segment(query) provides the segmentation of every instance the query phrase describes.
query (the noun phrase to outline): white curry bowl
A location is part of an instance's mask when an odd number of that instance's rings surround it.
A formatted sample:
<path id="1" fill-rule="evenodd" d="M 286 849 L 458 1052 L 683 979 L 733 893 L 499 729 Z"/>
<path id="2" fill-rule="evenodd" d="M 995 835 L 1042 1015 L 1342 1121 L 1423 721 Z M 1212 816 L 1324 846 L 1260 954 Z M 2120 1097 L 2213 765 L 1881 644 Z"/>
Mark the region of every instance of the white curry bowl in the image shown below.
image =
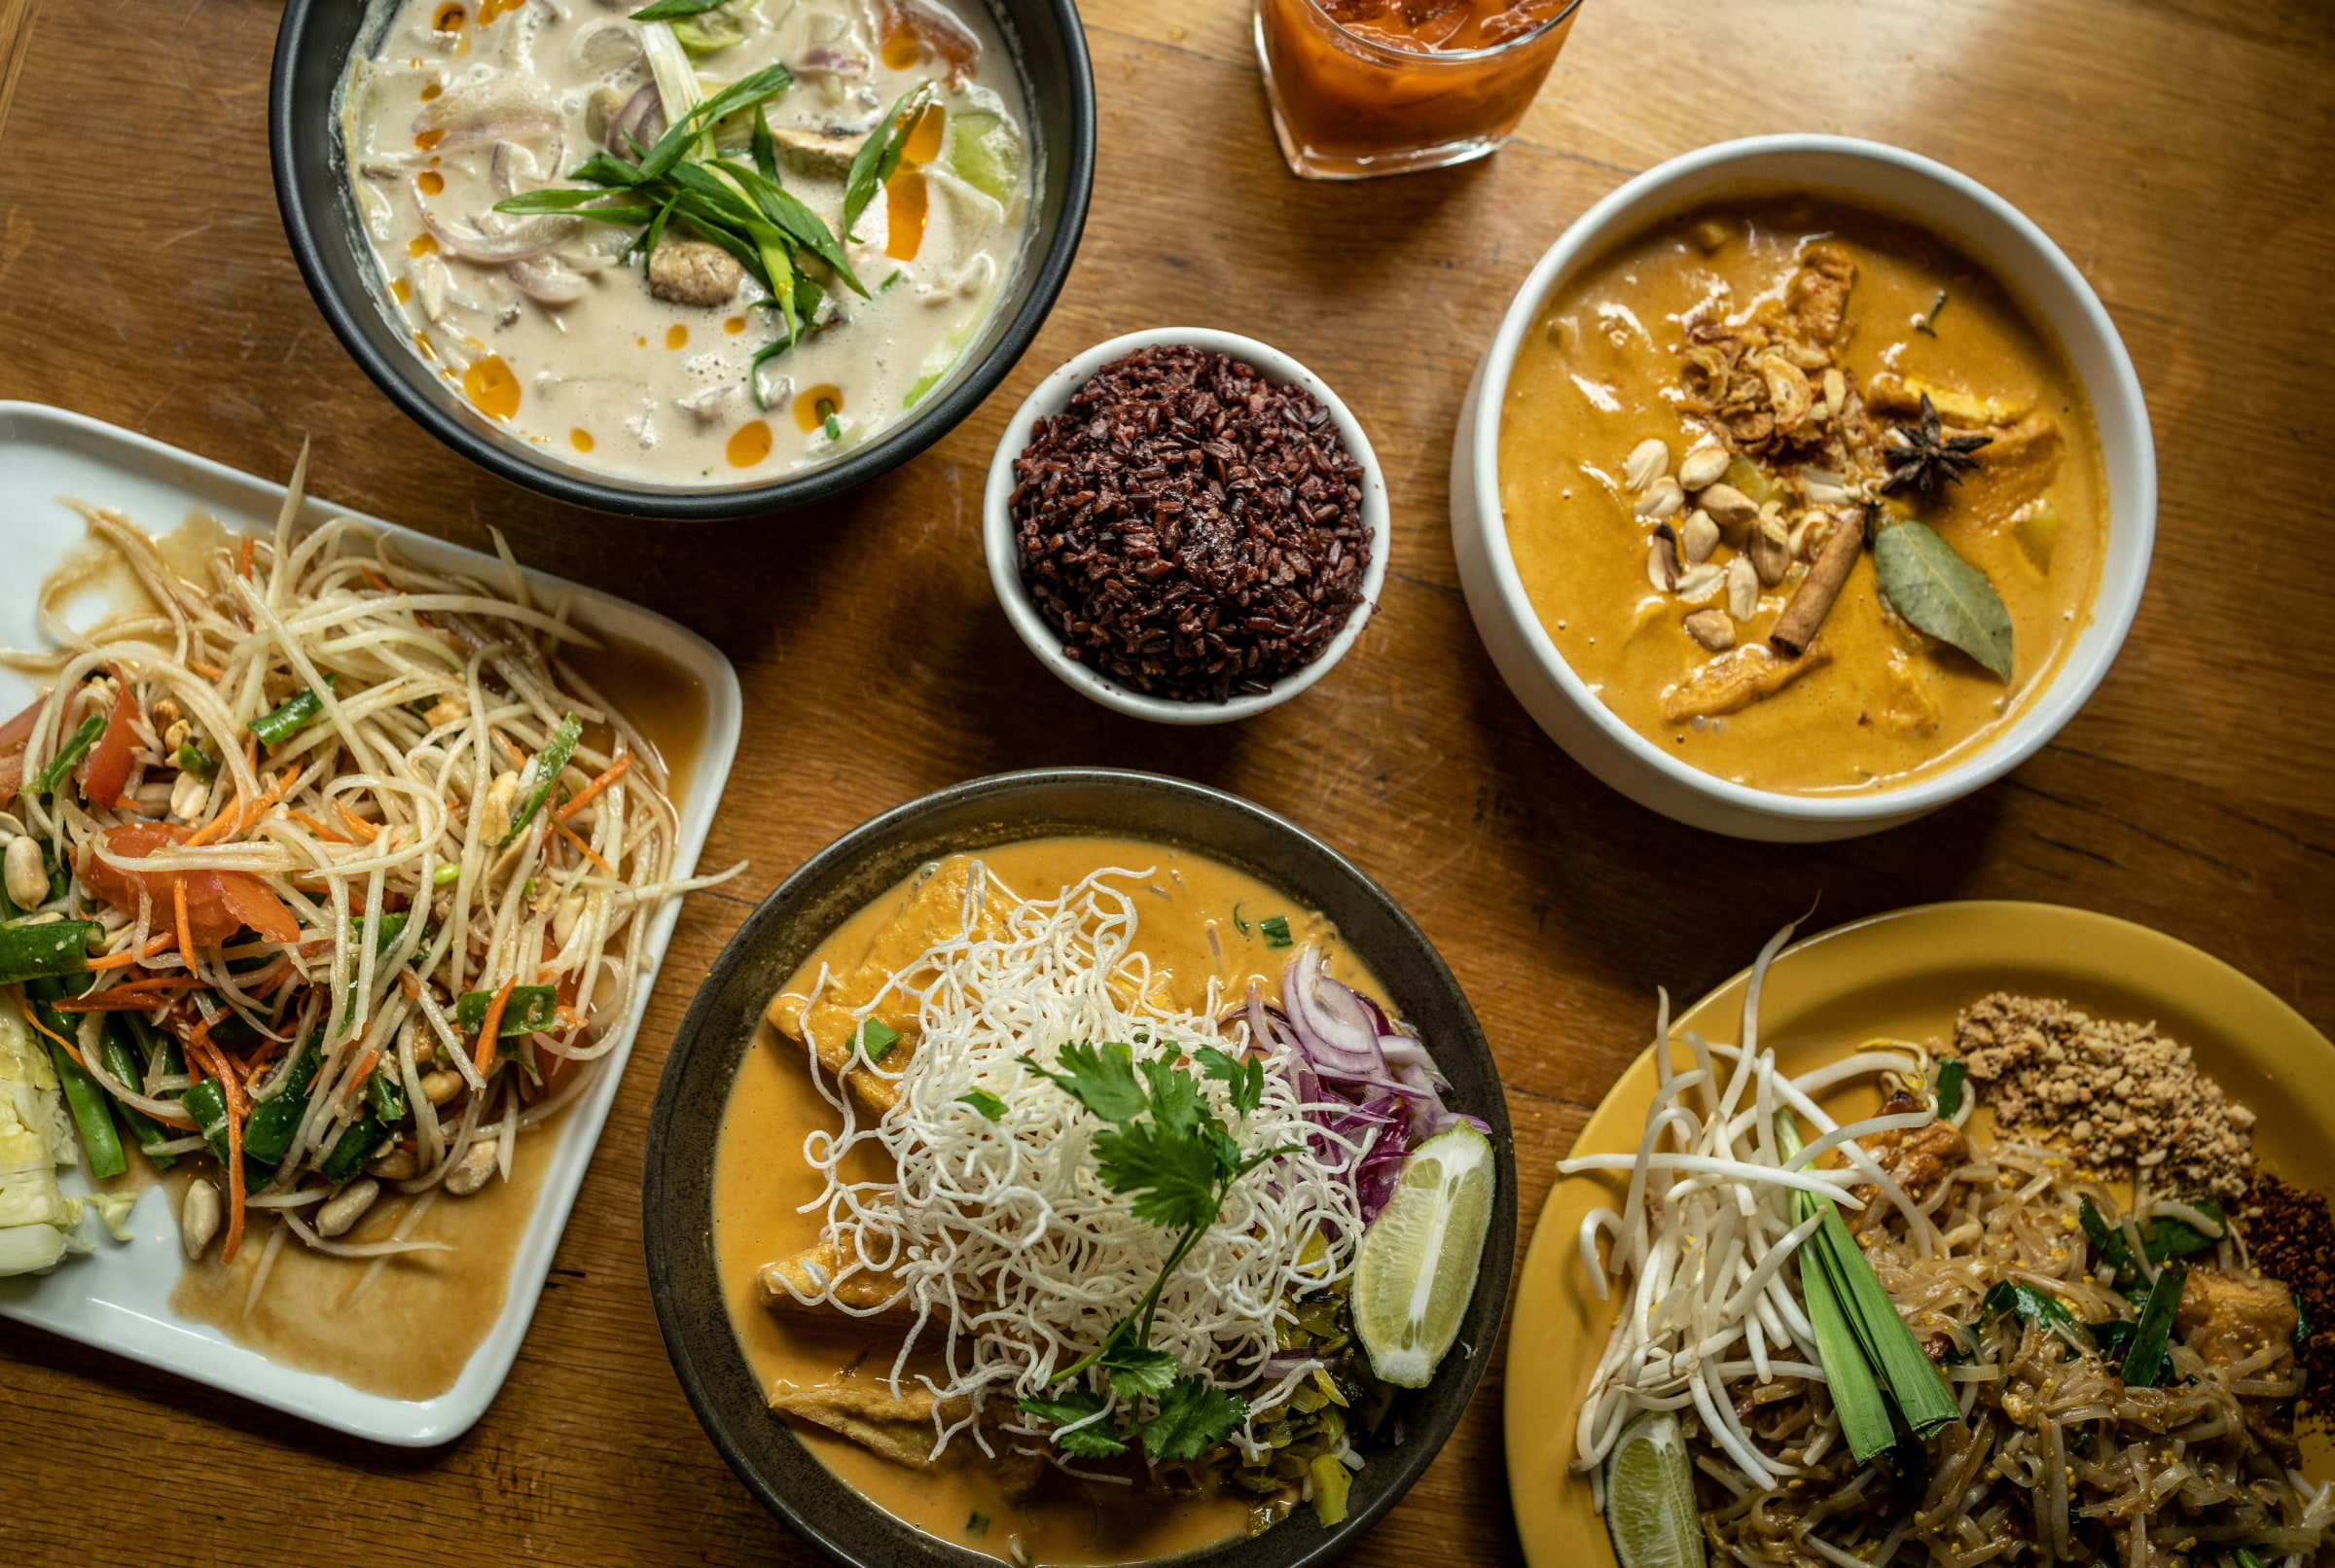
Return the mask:
<path id="1" fill-rule="evenodd" d="M 1034 655 L 1062 682 L 1105 707 L 1130 716 L 1173 725 L 1208 725 L 1249 718 L 1295 696 L 1325 675 L 1356 641 L 1379 604 L 1391 545 L 1391 512 L 1383 472 L 1359 421 L 1327 383 L 1295 359 L 1261 341 L 1233 333 L 1203 328 L 1174 327 L 1133 332 L 1103 341 L 1075 356 L 1040 382 L 1008 421 L 988 470 L 984 500 L 984 547 L 994 591 L 1016 632 Z M 1187 344 L 1248 364 L 1275 385 L 1295 385 L 1310 393 L 1325 408 L 1346 447 L 1361 470 L 1361 521 L 1372 541 L 1358 602 L 1338 633 L 1314 659 L 1261 693 L 1236 695 L 1222 701 L 1189 701 L 1150 695 L 1064 654 L 1061 639 L 1042 615 L 1022 580 L 1011 500 L 1016 484 L 1014 463 L 1031 441 L 1036 420 L 1063 411 L 1073 394 L 1103 367 L 1138 349 L 1164 344 Z"/>
<path id="2" fill-rule="evenodd" d="M 1736 837 L 1774 841 L 1823 841 L 1874 833 L 1913 820 L 2001 777 L 2043 746 L 2082 707 L 2112 662 L 2138 606 L 2154 544 L 2156 480 L 2148 412 L 2128 354 L 2102 304 L 2072 264 L 2036 226 L 1997 195 L 1946 165 L 1884 144 L 1826 135 L 1791 134 L 1729 141 L 1683 155 L 1629 180 L 1578 218 L 1537 264 L 1517 293 L 1478 371 L 1459 418 L 1450 474 L 1453 536 L 1461 583 L 1478 629 L 1507 685 L 1550 736 L 1595 776 L 1641 804 L 1683 823 Z M 1519 346 L 1550 299 L 1580 269 L 1658 218 L 1720 195 L 1782 189 L 1831 196 L 1916 223 L 1949 240 L 1992 271 L 2065 355 L 2092 403 L 2110 503 L 2099 579 L 2089 617 L 2057 670 L 1995 739 L 1959 764 L 1895 788 L 1854 794 L 1800 795 L 1747 787 L 1693 767 L 1622 722 L 1570 667 L 1533 611 L 1510 552 L 1498 473 L 1499 425 Z"/>

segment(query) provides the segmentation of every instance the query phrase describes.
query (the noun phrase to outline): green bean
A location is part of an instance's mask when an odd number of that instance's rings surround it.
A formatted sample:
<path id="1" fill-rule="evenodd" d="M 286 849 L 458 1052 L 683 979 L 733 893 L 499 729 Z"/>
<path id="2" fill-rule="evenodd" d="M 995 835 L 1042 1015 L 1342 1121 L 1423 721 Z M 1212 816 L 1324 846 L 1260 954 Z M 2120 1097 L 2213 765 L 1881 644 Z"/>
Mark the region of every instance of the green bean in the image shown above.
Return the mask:
<path id="1" fill-rule="evenodd" d="M 65 920 L 34 925 L 13 922 L 0 926 L 0 984 L 81 974 L 88 970 L 88 947 L 99 930 L 93 921 Z"/>
<path id="2" fill-rule="evenodd" d="M 132 1047 L 125 1014 L 109 1017 L 101 1034 L 100 1052 L 108 1073 L 132 1093 L 144 1093 L 144 1070 Z M 123 1102 L 115 1106 L 122 1124 L 157 1170 L 167 1170 L 175 1161 L 175 1155 L 156 1152 L 157 1147 L 171 1140 L 172 1133 L 140 1109 Z"/>
<path id="3" fill-rule="evenodd" d="M 557 1021 L 557 988 L 551 985 L 521 985 L 513 987 L 498 1027 L 498 1038 L 520 1037 L 551 1029 Z M 475 1039 L 483 1026 L 494 993 L 484 990 L 465 993 L 456 1000 L 455 1016 L 461 1031 Z"/>
<path id="4" fill-rule="evenodd" d="M 305 689 L 275 708 L 250 721 L 249 729 L 265 744 L 271 747 L 281 743 L 318 718 L 323 712 L 322 701 L 313 689 Z M 335 677 L 328 675 L 326 681 L 327 690 L 335 690 Z"/>
<path id="5" fill-rule="evenodd" d="M 208 1079 L 188 1088 L 182 1097 L 183 1104 L 224 1168 L 230 1158 L 229 1111 L 224 1090 L 215 1079 Z"/>
<path id="6" fill-rule="evenodd" d="M 93 1178 L 103 1179 L 121 1175 L 126 1168 L 126 1158 L 108 1107 L 110 1100 L 98 1084 L 59 1041 L 51 1041 L 51 1053 L 84 1150 L 89 1171 Z"/>
<path id="7" fill-rule="evenodd" d="M 332 1146 L 322 1165 L 322 1173 L 328 1183 L 337 1185 L 351 1179 L 379 1147 L 389 1140 L 390 1132 L 369 1108 L 345 1128 Z"/>
<path id="8" fill-rule="evenodd" d="M 282 1090 L 254 1106 L 244 1130 L 243 1149 L 247 1157 L 269 1166 L 280 1162 L 308 1108 L 309 1091 L 320 1064 L 320 1054 L 312 1044 L 300 1048 Z"/>

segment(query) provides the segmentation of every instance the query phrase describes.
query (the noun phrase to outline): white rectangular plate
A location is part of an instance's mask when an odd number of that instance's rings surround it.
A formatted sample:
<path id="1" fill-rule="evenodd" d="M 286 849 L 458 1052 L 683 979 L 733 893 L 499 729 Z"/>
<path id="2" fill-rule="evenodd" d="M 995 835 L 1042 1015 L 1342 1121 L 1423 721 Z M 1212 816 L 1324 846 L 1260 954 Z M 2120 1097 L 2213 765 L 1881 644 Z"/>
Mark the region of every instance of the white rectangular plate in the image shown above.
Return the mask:
<path id="1" fill-rule="evenodd" d="M 167 1303 L 186 1265 L 165 1195 L 159 1186 L 142 1194 L 130 1218 L 135 1239 L 69 1260 L 49 1275 L 0 1280 L 0 1314 L 220 1388 L 343 1432 L 391 1444 L 425 1446 L 449 1442 L 473 1426 L 501 1388 L 533 1314 L 553 1255 L 599 1135 L 679 911 L 676 900 L 656 916 L 647 946 L 650 969 L 606 1067 L 571 1112 L 549 1156 L 540 1194 L 515 1255 L 501 1312 L 448 1392 L 428 1400 L 403 1401 L 363 1392 L 327 1375 L 281 1367 L 212 1327 L 179 1318 Z M 118 509 L 150 532 L 167 531 L 199 509 L 239 530 L 271 529 L 286 488 L 90 418 L 30 403 L 0 403 L 0 647 L 42 647 L 33 604 L 39 581 L 88 537 L 67 497 Z M 665 617 L 546 573 L 526 571 L 540 596 L 574 591 L 579 624 L 656 647 L 703 684 L 707 722 L 680 812 L 676 877 L 693 873 L 735 756 L 742 706 L 733 664 L 712 644 Z M 382 522 L 415 560 L 493 579 L 502 569 L 493 558 Z M 36 690 L 24 676 L 0 668 L 0 715 L 23 706 Z M 309 522 L 358 514 L 310 500 L 303 517 Z M 63 1174 L 69 1193 L 88 1191 L 77 1171 Z M 84 1234 L 100 1233 L 93 1214 L 84 1221 Z"/>

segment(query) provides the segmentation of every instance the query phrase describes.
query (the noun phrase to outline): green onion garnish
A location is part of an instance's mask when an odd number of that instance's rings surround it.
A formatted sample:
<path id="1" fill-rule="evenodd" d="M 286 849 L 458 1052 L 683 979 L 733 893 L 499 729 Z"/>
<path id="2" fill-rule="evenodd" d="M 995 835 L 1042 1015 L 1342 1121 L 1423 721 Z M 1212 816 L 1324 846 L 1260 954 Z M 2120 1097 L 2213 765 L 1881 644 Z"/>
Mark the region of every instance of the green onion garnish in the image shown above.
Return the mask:
<path id="1" fill-rule="evenodd" d="M 871 1065 L 880 1064 L 888 1055 L 901 1038 L 900 1034 L 878 1018 L 871 1016 L 862 1020 L 854 1036 L 854 1047 Z"/>
<path id="2" fill-rule="evenodd" d="M 1282 914 L 1258 920 L 1257 926 L 1267 939 L 1270 946 L 1275 948 L 1290 947 L 1293 944 L 1288 918 Z"/>
<path id="3" fill-rule="evenodd" d="M 1937 1115 L 1942 1120 L 1950 1120 L 1959 1113 L 1966 1075 L 1966 1066 L 1961 1060 L 1949 1060 L 1942 1063 L 1939 1070 L 1936 1092 Z"/>
<path id="4" fill-rule="evenodd" d="M 1826 1377 L 1851 1455 L 1861 1464 L 1882 1455 L 1898 1441 L 1888 1406 L 1909 1430 L 1924 1440 L 1961 1418 L 1958 1404 L 1895 1309 L 1831 1199 L 1795 1190 L 1793 1210 L 1799 1224 L 1821 1212 L 1822 1220 L 1799 1251 L 1800 1275 Z M 1777 1113 L 1778 1146 L 1787 1160 L 1801 1150 L 1803 1138 L 1789 1111 Z"/>
<path id="5" fill-rule="evenodd" d="M 2120 1372 L 2127 1386 L 2143 1387 L 2161 1386 L 2171 1369 L 2169 1345 L 2176 1310 L 2185 1287 L 2187 1265 L 2175 1263 L 2168 1265 L 2159 1274 L 2146 1299 L 2136 1333 Z"/>

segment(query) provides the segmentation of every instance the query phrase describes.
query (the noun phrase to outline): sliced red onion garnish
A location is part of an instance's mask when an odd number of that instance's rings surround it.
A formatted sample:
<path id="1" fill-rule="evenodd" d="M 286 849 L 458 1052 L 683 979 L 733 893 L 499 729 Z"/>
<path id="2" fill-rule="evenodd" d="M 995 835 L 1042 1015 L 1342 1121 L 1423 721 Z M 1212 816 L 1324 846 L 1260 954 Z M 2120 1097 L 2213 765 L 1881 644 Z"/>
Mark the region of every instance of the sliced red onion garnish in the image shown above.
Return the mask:
<path id="1" fill-rule="evenodd" d="M 565 266 L 557 257 L 546 255 L 521 259 L 508 265 L 504 272 L 521 291 L 539 303 L 555 307 L 574 303 L 583 296 L 589 286 L 587 277 Z"/>
<path id="2" fill-rule="evenodd" d="M 1423 1141 L 1464 1121 L 1490 1135 L 1483 1120 L 1449 1110 L 1442 1097 L 1450 1085 L 1416 1033 L 1391 1021 L 1374 1000 L 1328 976 L 1321 953 L 1308 945 L 1291 961 L 1283 978 L 1283 1011 L 1268 1008 L 1253 988 L 1244 1011 L 1254 1040 L 1280 1056 L 1322 1129 L 1362 1150 L 1350 1168 L 1364 1221 L 1374 1220 L 1393 1193 L 1405 1155 Z"/>
<path id="3" fill-rule="evenodd" d="M 1283 1351 L 1269 1357 L 1259 1366 L 1260 1380 L 1270 1382 L 1276 1381 L 1296 1373 L 1327 1366 L 1320 1357 L 1300 1351 Z"/>

